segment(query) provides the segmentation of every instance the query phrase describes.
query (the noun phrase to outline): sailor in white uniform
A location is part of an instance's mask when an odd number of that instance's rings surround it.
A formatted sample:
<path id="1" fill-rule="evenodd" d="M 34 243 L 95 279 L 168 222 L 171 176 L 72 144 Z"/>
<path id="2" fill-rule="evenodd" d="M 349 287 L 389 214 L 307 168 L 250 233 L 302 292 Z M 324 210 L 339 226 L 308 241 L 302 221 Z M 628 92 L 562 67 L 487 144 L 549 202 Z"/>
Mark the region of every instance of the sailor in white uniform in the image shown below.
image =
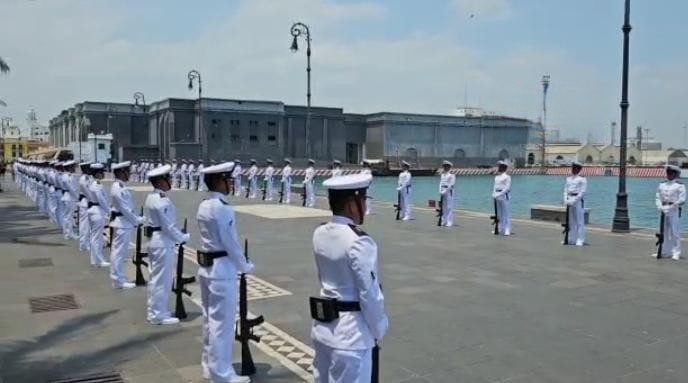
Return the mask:
<path id="1" fill-rule="evenodd" d="M 568 243 L 578 246 L 583 246 L 585 241 L 584 212 L 584 198 L 587 188 L 587 182 L 586 178 L 579 175 L 583 167 L 581 163 L 573 160 L 571 170 L 573 174 L 567 177 L 563 195 L 564 202 L 568 208 L 569 215 L 568 216 L 569 225 L 568 234 Z"/>
<path id="2" fill-rule="evenodd" d="M 90 194 L 88 189 L 91 182 L 91 177 L 90 162 L 83 162 L 79 164 L 81 171 L 81 175 L 78 181 L 78 224 L 79 246 L 80 251 L 90 252 L 90 228 L 88 214 L 88 203 Z"/>
<path id="3" fill-rule="evenodd" d="M 63 206 L 63 234 L 65 239 L 73 239 L 77 238 L 74 232 L 75 204 L 78 198 L 78 184 L 76 178 L 74 177 L 75 161 L 70 160 L 63 163 L 63 167 L 64 171 L 61 176 L 61 184 L 63 188 L 63 193 L 61 199 Z"/>
<path id="4" fill-rule="evenodd" d="M 372 182 L 371 180 L 371 184 L 368 189 L 367 194 L 367 198 L 368 200 L 366 204 L 366 210 L 365 214 L 366 216 L 371 214 L 372 212 L 372 204 L 371 200 L 373 199 L 372 195 Z M 367 174 L 372 176 L 372 171 L 371 166 L 369 160 L 363 159 L 362 164 L 363 168 L 361 169 L 360 174 Z"/>
<path id="5" fill-rule="evenodd" d="M 677 181 L 681 174 L 681 170 L 678 166 L 672 165 L 666 166 L 666 174 L 667 180 L 659 184 L 656 194 L 656 205 L 659 211 L 663 213 L 664 217 L 664 227 L 662 249 L 662 254 L 654 253 L 655 258 L 670 257 L 675 260 L 679 260 L 681 256 L 680 219 L 682 206 L 686 200 L 686 190 L 685 185 Z"/>
<path id="6" fill-rule="evenodd" d="M 189 174 L 189 190 L 198 190 L 198 179 L 199 175 L 197 172 L 195 164 L 193 160 L 190 160 L 189 163 L 187 170 Z"/>
<path id="7" fill-rule="evenodd" d="M 498 225 L 498 233 L 506 236 L 510 236 L 510 198 L 511 178 L 508 173 L 507 175 L 508 163 L 502 160 L 497 163 L 498 169 L 498 173 L 495 177 L 494 182 L 492 197 L 496 201 Z"/>
<path id="8" fill-rule="evenodd" d="M 133 200 L 131 193 L 126 185 L 130 176 L 130 162 L 126 161 L 119 163 L 113 164 L 111 168 L 115 179 L 111 187 L 111 199 L 112 203 L 110 215 L 110 225 L 113 229 L 113 234 L 111 250 L 111 257 L 110 276 L 113 288 L 118 289 L 127 289 L 134 288 L 135 284 L 128 281 L 123 264 L 129 252 L 130 239 L 135 228 L 144 223 L 144 217 L 139 216 L 134 213 Z"/>
<path id="9" fill-rule="evenodd" d="M 58 193 L 56 187 L 56 173 L 55 169 L 56 163 L 55 161 L 51 161 L 46 169 L 47 195 L 47 203 L 49 220 L 54 223 L 59 224 L 57 217 L 57 206 L 56 202 L 58 197 Z"/>
<path id="10" fill-rule="evenodd" d="M 315 203 L 315 171 L 314 167 L 315 161 L 312 159 L 308 159 L 308 166 L 305 171 L 304 181 L 303 182 L 305 190 L 305 207 L 314 207 Z"/>
<path id="11" fill-rule="evenodd" d="M 281 175 L 281 184 L 282 202 L 286 204 L 290 204 L 291 194 L 291 184 L 292 180 L 291 176 L 292 172 L 291 164 L 291 160 L 287 158 L 284 159 L 285 164 L 282 170 Z"/>
<path id="12" fill-rule="evenodd" d="M 188 166 L 187 161 L 186 159 L 182 159 L 182 164 L 180 168 L 179 175 L 180 173 L 180 189 L 188 189 L 189 185 L 188 180 Z"/>
<path id="13" fill-rule="evenodd" d="M 176 223 L 176 213 L 175 206 L 165 193 L 171 189 L 171 179 L 170 174 L 171 166 L 165 165 L 148 172 L 147 176 L 155 190 L 147 196 L 144 206 L 145 214 L 148 224 L 145 230 L 149 239 L 148 246 L 150 278 L 148 285 L 148 298 L 147 319 L 151 324 L 164 325 L 179 323 L 179 319 L 172 316 L 168 307 L 168 300 L 172 285 L 173 270 L 176 262 L 175 255 L 175 244 L 181 244 L 187 242 L 190 236 L 177 228 Z"/>
<path id="14" fill-rule="evenodd" d="M 247 179 L 248 179 L 249 194 L 249 198 L 253 199 L 256 198 L 257 186 L 257 178 L 258 168 L 256 164 L 257 163 L 255 159 L 250 160 L 251 165 L 248 171 Z"/>
<path id="15" fill-rule="evenodd" d="M 109 267 L 110 263 L 106 261 L 103 255 L 104 240 L 103 231 L 105 225 L 105 221 L 110 209 L 106 194 L 100 181 L 104 178 L 105 166 L 100 163 L 93 163 L 90 167 L 93 177 L 88 187 L 89 196 L 88 209 L 88 214 L 90 233 L 90 260 L 91 266 Z"/>
<path id="16" fill-rule="evenodd" d="M 234 161 L 235 166 L 232 172 L 232 176 L 234 181 L 234 196 L 237 197 L 241 196 L 242 187 L 241 184 L 242 169 L 241 165 L 240 160 L 236 159 Z"/>
<path id="17" fill-rule="evenodd" d="M 342 175 L 341 162 L 341 161 L 334 159 L 336 160 L 333 160 L 331 175 L 331 177 L 337 177 Z"/>
<path id="18" fill-rule="evenodd" d="M 173 188 L 178 188 L 179 174 L 179 166 L 177 163 L 176 159 L 173 159 L 172 162 L 171 167 L 171 171 L 170 173 L 172 178 L 172 182 Z"/>
<path id="19" fill-rule="evenodd" d="M 377 341 L 381 341 L 388 330 L 389 322 L 384 307 L 384 298 L 378 274 L 378 249 L 374 240 L 355 225 L 363 224 L 366 201 L 366 191 L 373 177 L 364 173 L 330 178 L 323 182 L 323 187 L 328 188 L 328 196 L 333 215 L 331 221 L 318 227 L 313 234 L 314 255 L 320 286 L 320 297 L 310 299 L 311 315 L 314 320 L 311 332 L 315 353 L 313 365 L 314 381 L 318 383 L 356 383 L 371 382 L 374 350 Z"/>
<path id="20" fill-rule="evenodd" d="M 265 170 L 264 177 L 264 184 L 265 192 L 264 190 L 265 195 L 264 199 L 267 201 L 273 201 L 274 185 L 273 187 L 274 173 L 275 171 L 272 160 L 268 158 L 266 161 L 267 166 Z"/>
<path id="21" fill-rule="evenodd" d="M 454 189 L 456 180 L 456 176 L 451 171 L 453 164 L 450 162 L 445 160 L 442 164 L 443 171 L 440 176 L 439 191 L 441 199 L 440 213 L 441 215 L 440 226 L 452 227 L 453 223 L 454 214 L 453 210 L 454 206 Z"/>
<path id="22" fill-rule="evenodd" d="M 400 209 L 400 216 L 403 221 L 407 221 L 411 219 L 411 195 L 412 191 L 411 182 L 412 177 L 410 171 L 410 163 L 402 160 L 402 170 L 398 177 L 398 186 L 397 184 L 398 200 L 399 204 L 398 209 Z"/>
<path id="23" fill-rule="evenodd" d="M 199 158 L 199 164 L 197 168 L 197 170 L 199 174 L 199 183 L 198 190 L 202 192 L 203 192 L 207 191 L 207 187 L 203 180 L 202 171 L 204 168 L 203 160 Z"/>
<path id="24" fill-rule="evenodd" d="M 237 273 L 252 273 L 254 265 L 247 261 L 238 236 L 236 216 L 231 206 L 224 198 L 230 191 L 230 185 L 234 163 L 227 162 L 203 169 L 203 177 L 209 189 L 208 197 L 198 206 L 197 219 L 201 241 L 200 251 L 197 256 L 199 265 L 198 276 L 201 292 L 203 320 L 202 335 L 202 352 L 201 363 L 204 377 L 212 382 L 250 382 L 250 377 L 238 376 L 232 365 L 232 351 L 234 340 L 234 327 L 237 303 Z"/>

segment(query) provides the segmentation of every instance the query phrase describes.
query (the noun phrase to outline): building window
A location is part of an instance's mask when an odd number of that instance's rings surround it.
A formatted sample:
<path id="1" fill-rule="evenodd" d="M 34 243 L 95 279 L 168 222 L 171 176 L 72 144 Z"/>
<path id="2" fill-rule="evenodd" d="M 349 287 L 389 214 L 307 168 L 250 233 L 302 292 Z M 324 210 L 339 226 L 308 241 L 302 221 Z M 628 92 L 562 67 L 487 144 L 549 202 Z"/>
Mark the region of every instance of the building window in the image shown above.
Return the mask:
<path id="1" fill-rule="evenodd" d="M 585 163 L 589 164 L 593 163 L 593 157 L 591 155 L 587 155 L 585 159 Z"/>
<path id="2" fill-rule="evenodd" d="M 359 145 L 355 143 L 346 143 L 346 162 L 349 163 L 359 163 Z"/>
<path id="3" fill-rule="evenodd" d="M 529 165 L 533 165 L 535 162 L 535 157 L 534 153 L 530 153 L 529 152 L 527 161 Z"/>
<path id="4" fill-rule="evenodd" d="M 457 159 L 464 159 L 466 156 L 466 154 L 464 150 L 462 149 L 456 149 L 454 153 L 454 158 Z"/>
<path id="5" fill-rule="evenodd" d="M 241 139 L 239 134 L 231 134 L 230 138 L 230 142 L 233 143 L 240 143 Z"/>
<path id="6" fill-rule="evenodd" d="M 257 129 L 258 125 L 258 121 L 252 120 L 250 120 L 249 123 L 249 128 L 252 129 Z"/>
<path id="7" fill-rule="evenodd" d="M 267 139 L 268 145 L 277 145 L 277 139 L 275 135 L 268 135 Z"/>
<path id="8" fill-rule="evenodd" d="M 499 160 L 508 160 L 510 157 L 509 152 L 505 149 L 503 149 L 499 152 L 498 156 Z"/>
<path id="9" fill-rule="evenodd" d="M 103 143 L 98 143 L 98 149 L 100 150 L 104 150 L 105 148 L 105 144 Z"/>
<path id="10" fill-rule="evenodd" d="M 250 135 L 249 140 L 251 144 L 258 144 L 259 140 L 257 135 Z"/>

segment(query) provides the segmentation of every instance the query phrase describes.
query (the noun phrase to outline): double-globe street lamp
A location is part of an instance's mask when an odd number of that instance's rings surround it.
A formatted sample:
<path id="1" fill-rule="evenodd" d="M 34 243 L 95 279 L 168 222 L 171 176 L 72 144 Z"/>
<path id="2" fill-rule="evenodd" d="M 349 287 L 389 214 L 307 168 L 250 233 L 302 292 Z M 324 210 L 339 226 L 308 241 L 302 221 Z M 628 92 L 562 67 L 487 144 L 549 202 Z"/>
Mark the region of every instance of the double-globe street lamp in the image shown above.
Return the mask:
<path id="1" fill-rule="evenodd" d="M 205 161 L 207 156 L 205 144 L 205 133 L 203 132 L 202 103 L 202 81 L 200 72 L 196 70 L 192 70 L 188 72 L 188 89 L 193 91 L 193 84 L 194 80 L 198 82 L 198 135 L 197 135 L 200 147 L 200 157 Z"/>
<path id="2" fill-rule="evenodd" d="M 293 40 L 291 46 L 291 51 L 295 53 L 298 51 L 298 37 L 305 34 L 305 39 L 307 43 L 307 48 L 306 52 L 307 58 L 307 112 L 305 128 L 305 145 L 306 149 L 305 151 L 306 157 L 310 157 L 310 142 L 309 138 L 310 132 L 311 106 L 311 66 L 310 62 L 311 54 L 311 40 L 309 27 L 305 24 L 300 22 L 296 22 L 292 26 L 290 30 Z"/>
<path id="3" fill-rule="evenodd" d="M 612 229 L 613 232 L 618 232 L 625 233 L 630 231 L 630 219 L 629 221 L 626 187 L 626 167 L 627 145 L 627 117 L 629 105 L 628 98 L 628 92 L 629 50 L 630 32 L 632 28 L 630 24 L 630 0 L 625 0 L 624 24 L 622 28 L 623 34 L 623 56 L 622 79 L 622 97 L 620 105 L 621 113 L 620 155 L 619 176 L 619 183 Z"/>

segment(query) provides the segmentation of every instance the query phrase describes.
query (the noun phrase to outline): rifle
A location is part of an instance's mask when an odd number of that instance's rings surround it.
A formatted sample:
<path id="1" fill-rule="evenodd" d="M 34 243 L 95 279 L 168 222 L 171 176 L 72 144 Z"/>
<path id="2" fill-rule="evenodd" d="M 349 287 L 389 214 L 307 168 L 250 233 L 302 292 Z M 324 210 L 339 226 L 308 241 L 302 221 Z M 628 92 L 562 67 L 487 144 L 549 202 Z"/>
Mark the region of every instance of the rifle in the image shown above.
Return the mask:
<path id="1" fill-rule="evenodd" d="M 284 195 L 284 185 L 285 181 L 283 179 L 281 182 L 281 185 L 279 193 L 280 199 L 279 197 L 279 202 L 280 204 L 283 203 Z"/>
<path id="2" fill-rule="evenodd" d="M 494 215 L 490 217 L 493 221 L 494 229 L 494 235 L 498 235 L 499 233 L 499 218 L 498 214 L 497 205 L 498 203 L 496 198 L 493 198 L 494 211 Z"/>
<path id="3" fill-rule="evenodd" d="M 142 270 L 142 266 L 148 267 L 148 263 L 142 259 L 148 257 L 148 253 L 141 252 L 142 242 L 142 225 L 138 225 L 136 229 L 135 255 L 134 256 L 133 263 L 136 269 L 136 273 L 135 282 L 136 286 L 145 286 L 147 282 L 144 277 Z M 143 215 L 143 208 L 141 206 L 140 215 Z"/>
<path id="4" fill-rule="evenodd" d="M 655 244 L 657 248 L 657 259 L 662 258 L 663 246 L 664 239 L 665 219 L 665 214 L 662 210 L 660 217 L 659 232 L 655 234 L 655 235 L 657 239 L 656 244 Z"/>
<path id="5" fill-rule="evenodd" d="M 253 333 L 253 327 L 258 326 L 265 321 L 262 315 L 248 320 L 247 293 L 247 287 L 246 274 L 242 273 L 240 277 L 239 294 L 240 298 L 239 303 L 239 317 L 235 332 L 235 339 L 241 343 L 242 352 L 241 375 L 245 376 L 255 374 L 256 370 L 249 345 L 249 341 L 260 342 L 260 337 Z M 246 239 L 244 244 L 245 256 L 248 262 L 248 240 Z"/>
<path id="6" fill-rule="evenodd" d="M 397 204 L 394 205 L 394 207 L 396 211 L 396 220 L 400 220 L 401 206 L 401 191 L 398 191 L 398 192 Z"/>
<path id="7" fill-rule="evenodd" d="M 440 196 L 439 204 L 438 208 L 435 209 L 437 213 L 438 220 L 437 222 L 437 226 L 442 226 L 442 210 L 444 202 L 444 198 L 445 198 L 444 194 L 441 193 Z"/>
<path id="8" fill-rule="evenodd" d="M 379 354 L 380 348 L 377 342 L 377 340 L 374 347 L 372 350 L 372 366 L 371 383 L 379 383 Z"/>
<path id="9" fill-rule="evenodd" d="M 303 185 L 303 190 L 301 195 L 302 201 L 302 206 L 306 206 L 307 199 L 307 195 L 306 182 L 304 182 Z"/>
<path id="10" fill-rule="evenodd" d="M 175 313 L 175 317 L 181 319 L 185 319 L 187 316 L 183 301 L 183 294 L 190 296 L 192 295 L 191 291 L 185 288 L 185 285 L 195 282 L 195 276 L 191 276 L 187 277 L 183 276 L 184 248 L 184 243 L 180 243 L 178 248 L 177 261 L 176 276 L 172 291 L 176 294 Z M 182 232 L 187 233 L 187 219 L 185 218 Z"/>
<path id="11" fill-rule="evenodd" d="M 564 246 L 569 244 L 569 229 L 570 231 L 569 218 L 570 207 L 571 206 L 567 205 L 566 210 L 565 223 L 561 224 L 564 229 L 562 233 L 564 234 L 564 238 L 563 242 Z"/>
<path id="12" fill-rule="evenodd" d="M 267 180 L 264 180 L 263 183 L 263 187 L 261 191 L 262 193 L 262 200 L 264 201 L 266 200 L 267 188 Z"/>

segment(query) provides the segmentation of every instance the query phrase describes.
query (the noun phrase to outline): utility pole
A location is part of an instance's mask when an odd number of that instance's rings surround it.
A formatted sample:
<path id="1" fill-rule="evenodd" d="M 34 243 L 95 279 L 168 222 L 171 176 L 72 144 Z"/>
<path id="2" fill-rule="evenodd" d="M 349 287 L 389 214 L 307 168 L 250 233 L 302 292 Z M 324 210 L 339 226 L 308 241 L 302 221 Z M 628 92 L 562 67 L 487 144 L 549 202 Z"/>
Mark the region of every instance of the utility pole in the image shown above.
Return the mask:
<path id="1" fill-rule="evenodd" d="M 541 155 L 542 159 L 541 166 L 544 171 L 546 167 L 546 138 L 547 116 L 547 109 L 546 104 L 547 98 L 547 94 L 550 83 L 550 75 L 542 75 L 543 96 L 543 100 L 542 109 L 543 114 L 542 127 L 542 153 Z"/>

